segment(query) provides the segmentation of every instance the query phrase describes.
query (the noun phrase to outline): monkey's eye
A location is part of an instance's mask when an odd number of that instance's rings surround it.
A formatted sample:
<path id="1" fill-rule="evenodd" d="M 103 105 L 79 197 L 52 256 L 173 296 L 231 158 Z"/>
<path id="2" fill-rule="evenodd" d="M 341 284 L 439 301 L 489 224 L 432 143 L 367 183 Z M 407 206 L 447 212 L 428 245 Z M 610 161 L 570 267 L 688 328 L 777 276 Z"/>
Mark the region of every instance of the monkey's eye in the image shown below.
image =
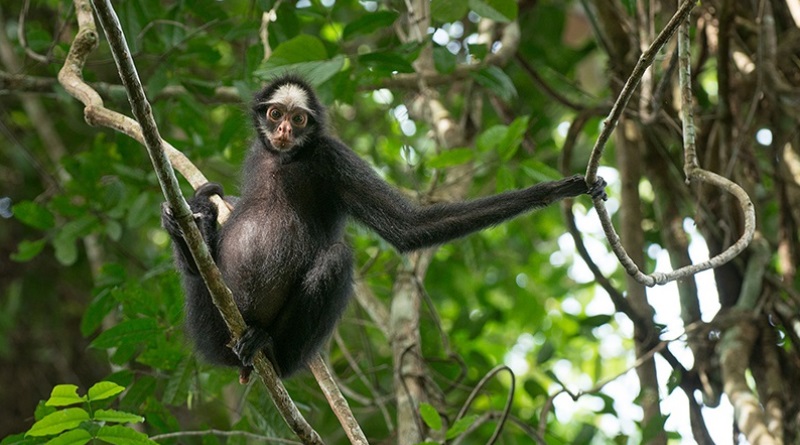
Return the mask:
<path id="1" fill-rule="evenodd" d="M 270 107 L 267 111 L 267 116 L 270 120 L 274 121 L 278 121 L 282 118 L 283 114 L 280 110 L 274 107 Z"/>
<path id="2" fill-rule="evenodd" d="M 304 127 L 307 123 L 307 115 L 304 113 L 300 113 L 293 116 L 292 117 L 292 124 L 298 127 Z"/>

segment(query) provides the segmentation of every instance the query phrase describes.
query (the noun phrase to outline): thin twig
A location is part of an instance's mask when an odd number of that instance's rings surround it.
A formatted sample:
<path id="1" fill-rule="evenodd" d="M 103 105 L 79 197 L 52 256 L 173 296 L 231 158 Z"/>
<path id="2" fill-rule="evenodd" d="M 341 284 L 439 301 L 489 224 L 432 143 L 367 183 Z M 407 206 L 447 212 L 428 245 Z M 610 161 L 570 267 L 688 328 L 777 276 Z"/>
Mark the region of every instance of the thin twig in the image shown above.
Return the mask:
<path id="1" fill-rule="evenodd" d="M 348 403 L 340 391 L 323 357 L 318 353 L 311 361 L 308 366 L 318 383 L 330 405 L 333 410 L 352 445 L 368 445 L 368 442 L 358 422 L 353 415 Z"/>
<path id="2" fill-rule="evenodd" d="M 744 214 L 745 220 L 744 232 L 739 240 L 722 253 L 702 263 L 689 265 L 667 273 L 655 272 L 649 275 L 644 274 L 626 252 L 621 243 L 602 199 L 595 199 L 594 204 L 610 245 L 626 272 L 638 282 L 648 286 L 665 283 L 696 274 L 704 270 L 721 266 L 741 253 L 749 244 L 752 239 L 755 228 L 755 216 L 754 207 L 746 192 L 739 186 L 731 181 L 712 172 L 701 169 L 698 164 L 694 139 L 694 126 L 692 114 L 692 102 L 689 61 L 688 18 L 695 0 L 684 0 L 675 14 L 647 50 L 641 56 L 612 109 L 592 151 L 586 175 L 587 183 L 592 184 L 596 181 L 600 156 L 626 105 L 647 68 L 651 64 L 660 50 L 681 24 L 686 23 L 684 32 L 679 37 L 679 47 L 681 70 L 682 112 L 684 129 L 685 161 L 684 169 L 688 181 L 698 180 L 722 188 L 736 197 Z"/>
<path id="3" fill-rule="evenodd" d="M 463 418 L 469 408 L 479 393 L 493 377 L 503 371 L 508 372 L 511 378 L 511 384 L 509 389 L 505 407 L 504 408 L 491 438 L 487 441 L 487 445 L 491 445 L 495 443 L 499 437 L 503 429 L 505 422 L 509 415 L 515 390 L 515 376 L 511 368 L 505 365 L 499 365 L 486 374 L 475 387 L 468 397 L 455 419 L 457 421 Z M 460 443 L 460 441 L 466 435 L 462 435 L 456 443 Z"/>

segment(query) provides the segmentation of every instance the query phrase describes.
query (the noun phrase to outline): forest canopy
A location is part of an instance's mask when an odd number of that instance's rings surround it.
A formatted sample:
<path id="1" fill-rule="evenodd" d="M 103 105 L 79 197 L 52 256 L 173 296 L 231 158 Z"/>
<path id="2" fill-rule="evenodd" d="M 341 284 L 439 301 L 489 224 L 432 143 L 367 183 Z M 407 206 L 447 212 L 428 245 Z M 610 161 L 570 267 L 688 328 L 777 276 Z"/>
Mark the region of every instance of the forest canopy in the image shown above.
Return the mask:
<path id="1" fill-rule="evenodd" d="M 501 443 L 580 444 L 621 443 L 799 443 L 800 309 L 800 42 L 800 5 L 794 0 L 629 1 L 448 0 L 368 1 L 324 0 L 231 2 L 93 1 L 23 1 L 0 6 L 0 371 L 0 435 L 3 445 L 100 441 L 112 443 L 234 443 L 271 440 L 277 443 Z M 249 112 L 252 95 L 268 81 L 289 72 L 312 83 L 327 111 L 330 131 L 410 199 L 423 205 L 477 198 L 578 174 L 606 178 L 609 200 L 569 199 L 450 243 L 404 255 L 362 225 L 348 224 L 346 238 L 355 250 L 354 296 L 317 363 L 281 384 L 268 376 L 240 386 L 236 370 L 208 365 L 195 354 L 183 331 L 184 296 L 169 237 L 160 224 L 162 202 L 177 202 L 207 181 L 219 182 L 232 195 L 239 194 L 239 171 L 255 132 Z M 165 153 L 179 180 L 174 190 L 158 166 L 158 154 Z M 128 55 L 136 72 L 123 68 Z"/>

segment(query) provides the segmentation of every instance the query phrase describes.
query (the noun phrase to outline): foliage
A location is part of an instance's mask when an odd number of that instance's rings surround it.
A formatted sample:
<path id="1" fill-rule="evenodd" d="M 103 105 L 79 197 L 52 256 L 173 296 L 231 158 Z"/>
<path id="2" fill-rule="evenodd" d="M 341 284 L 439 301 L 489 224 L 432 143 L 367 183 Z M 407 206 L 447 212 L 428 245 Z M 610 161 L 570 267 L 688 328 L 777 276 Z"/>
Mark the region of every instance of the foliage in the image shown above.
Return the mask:
<path id="1" fill-rule="evenodd" d="M 236 196 L 238 172 L 251 136 L 247 97 L 268 78 L 287 71 L 301 73 L 315 85 L 330 112 L 331 129 L 388 180 L 424 203 L 460 195 L 479 197 L 563 176 L 559 164 L 569 128 L 585 116 L 564 171 L 581 174 L 607 107 L 637 57 L 638 44 L 625 26 L 645 16 L 638 2 L 521 2 L 510 0 L 431 0 L 430 31 L 420 42 L 411 38 L 408 1 L 338 1 L 174 2 L 145 0 L 114 2 L 162 135 L 208 176 Z M 260 384 L 238 386 L 234 370 L 211 367 L 194 356 L 182 333 L 183 297 L 168 238 L 159 223 L 161 192 L 144 148 L 119 132 L 86 124 L 83 107 L 55 83 L 77 27 L 73 3 L 50 0 L 0 6 L 0 43 L 18 63 L 3 58 L 0 73 L 0 318 L 0 436 L 9 435 L 2 443 L 83 443 L 96 439 L 112 443 L 145 443 L 146 436 L 124 425 L 132 421 L 149 436 L 186 431 L 252 431 L 267 437 L 292 437 Z M 486 381 L 467 414 L 455 420 L 477 383 L 497 364 L 509 364 L 517 376 L 510 421 L 502 431 L 502 443 L 528 443 L 541 432 L 546 443 L 628 443 L 657 438 L 666 428 L 673 437 L 692 433 L 688 426 L 670 423 L 684 411 L 642 420 L 633 366 L 638 345 L 633 322 L 617 311 L 578 258 L 557 205 L 436 249 L 420 281 L 420 353 L 427 366 L 424 385 L 430 398 L 417 404 L 418 423 L 432 442 L 486 443 L 513 384 L 505 375 Z M 739 73 L 731 107 L 743 129 L 734 151 L 714 146 L 720 126 L 717 55 L 703 52 L 694 88 L 706 143 L 704 160 L 717 162 L 757 197 L 760 226 L 773 249 L 769 272 L 782 276 L 765 285 L 769 312 L 797 296 L 798 280 L 788 259 L 797 257 L 796 191 L 781 148 L 796 141 L 796 121 L 779 107 L 760 114 L 751 98 L 765 97 L 762 106 L 791 106 L 792 96 L 762 94 L 764 78 Z M 638 181 L 642 248 L 646 271 L 665 264 L 668 229 L 693 216 L 701 229 L 690 236 L 707 239 L 713 250 L 734 234 L 737 218 L 717 194 L 694 200 L 680 175 L 680 140 L 669 93 L 674 82 L 667 55 L 653 68 L 666 93 L 650 122 L 643 109 L 630 112 L 624 134 L 635 134 L 647 174 Z M 397 433 L 397 399 L 406 391 L 397 382 L 392 340 L 362 305 L 352 302 L 330 345 L 329 361 L 367 436 L 376 443 Z M 382 307 L 391 310 L 396 287 L 411 262 L 361 226 L 351 225 L 347 236 L 355 248 L 357 273 Z M 285 383 L 310 424 L 331 444 L 346 440 L 311 375 L 303 374 Z M 110 108 L 130 114 L 104 37 L 82 72 Z M 697 321 L 705 335 L 696 358 L 708 357 L 708 367 L 660 375 L 662 398 L 704 372 L 719 377 L 714 337 L 728 326 Z M 597 231 L 587 225 L 590 202 L 581 198 L 574 207 L 586 241 L 615 288 L 630 290 Z M 440 99 L 463 137 L 454 147 L 440 143 L 437 122 L 416 107 L 427 95 Z M 796 336 L 777 312 L 760 313 L 765 338 L 791 358 Z M 746 264 L 744 259 L 718 274 L 716 307 L 733 308 Z M 519 62 L 485 63 L 500 50 L 504 27 L 517 22 L 521 34 L 515 56 L 536 69 L 534 75 Z M 740 44 L 755 48 L 751 12 L 738 5 Z M 684 327 L 647 315 L 655 338 L 676 339 Z M 620 206 L 620 172 L 607 169 L 612 205 Z M 766 127 L 782 146 L 756 146 L 752 136 Z M 240 438 L 180 437 L 180 443 L 240 442 Z M 784 47 L 776 63 L 789 74 L 795 52 Z M 51 81 L 44 86 L 23 86 L 7 75 Z M 613 143 L 603 163 L 613 165 L 624 160 Z M 574 401 L 561 392 L 552 411 L 549 397 L 564 389 L 583 393 Z M 667 307 L 679 312 L 678 290 L 669 287 Z M 671 6 L 653 13 L 661 27 Z M 615 390 L 600 385 L 621 375 Z M 789 88 L 799 82 L 785 74 Z M 703 309 L 706 322 L 716 313 Z M 91 388 L 80 397 L 76 387 Z"/>
<path id="2" fill-rule="evenodd" d="M 37 420 L 25 434 L 8 437 L 1 442 L 5 445 L 24 443 L 28 444 L 43 443 L 54 445 L 72 444 L 81 445 L 93 440 L 99 440 L 117 445 L 152 445 L 156 443 L 143 434 L 123 424 L 143 423 L 144 418 L 138 415 L 119 410 L 99 408 L 109 404 L 112 398 L 123 392 L 125 388 L 111 382 L 100 382 L 90 387 L 86 395 L 78 396 L 76 385 L 58 385 L 53 388 L 50 398 L 39 405 L 35 415 Z"/>

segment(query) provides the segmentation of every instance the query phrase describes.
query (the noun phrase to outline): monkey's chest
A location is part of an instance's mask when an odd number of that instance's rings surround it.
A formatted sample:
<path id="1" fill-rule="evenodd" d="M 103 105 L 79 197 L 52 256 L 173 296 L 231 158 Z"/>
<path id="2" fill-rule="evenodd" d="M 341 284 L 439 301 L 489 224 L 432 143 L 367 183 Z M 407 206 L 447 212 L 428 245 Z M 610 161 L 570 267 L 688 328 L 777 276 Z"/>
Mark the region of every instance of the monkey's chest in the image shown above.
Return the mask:
<path id="1" fill-rule="evenodd" d="M 314 249 L 309 228 L 295 218 L 261 213 L 236 215 L 223 226 L 219 248 L 219 265 L 224 278 L 246 320 L 269 324 L 306 273 L 310 265 L 309 256 Z"/>

